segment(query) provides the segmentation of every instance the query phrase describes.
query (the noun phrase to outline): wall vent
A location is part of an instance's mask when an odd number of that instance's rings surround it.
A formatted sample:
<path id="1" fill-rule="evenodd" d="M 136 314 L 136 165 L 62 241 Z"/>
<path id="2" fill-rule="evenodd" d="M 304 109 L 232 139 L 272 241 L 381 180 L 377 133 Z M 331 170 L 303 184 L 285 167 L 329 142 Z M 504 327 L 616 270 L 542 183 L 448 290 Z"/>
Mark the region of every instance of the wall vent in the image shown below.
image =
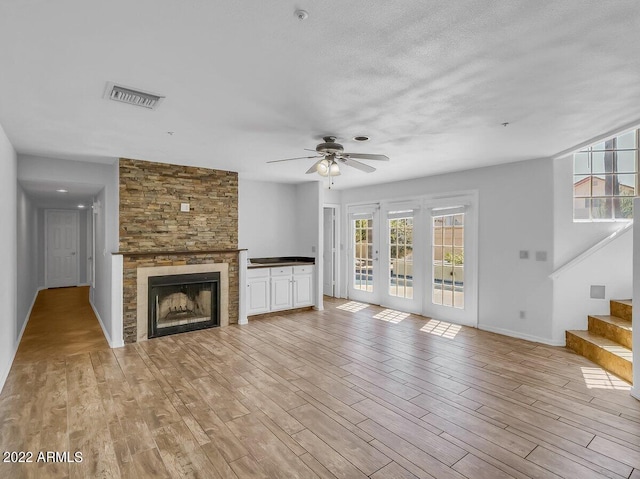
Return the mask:
<path id="1" fill-rule="evenodd" d="M 106 88 L 104 97 L 111 100 L 129 104 L 149 109 L 156 109 L 165 97 L 163 96 L 138 90 L 108 82 Z"/>

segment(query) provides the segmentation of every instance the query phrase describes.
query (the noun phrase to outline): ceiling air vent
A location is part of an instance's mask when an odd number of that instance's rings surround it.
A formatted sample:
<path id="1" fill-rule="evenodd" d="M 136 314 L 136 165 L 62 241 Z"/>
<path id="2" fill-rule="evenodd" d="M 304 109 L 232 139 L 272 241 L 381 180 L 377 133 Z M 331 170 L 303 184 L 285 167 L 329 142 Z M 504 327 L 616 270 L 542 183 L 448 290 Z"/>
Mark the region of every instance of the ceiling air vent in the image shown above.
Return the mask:
<path id="1" fill-rule="evenodd" d="M 122 86 L 109 82 L 105 92 L 105 98 L 106 98 L 116 101 L 150 109 L 156 109 L 162 101 L 164 97 L 159 95 Z"/>

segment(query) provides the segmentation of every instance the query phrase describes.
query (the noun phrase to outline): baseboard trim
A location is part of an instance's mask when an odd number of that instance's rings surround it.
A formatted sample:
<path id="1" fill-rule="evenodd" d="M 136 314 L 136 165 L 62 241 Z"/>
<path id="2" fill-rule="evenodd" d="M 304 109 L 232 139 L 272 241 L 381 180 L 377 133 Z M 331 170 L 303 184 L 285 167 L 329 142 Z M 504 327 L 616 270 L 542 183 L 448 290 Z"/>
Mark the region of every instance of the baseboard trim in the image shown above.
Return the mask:
<path id="1" fill-rule="evenodd" d="M 630 391 L 630 395 L 635 399 L 640 401 L 640 391 L 638 391 L 638 388 L 632 387 Z"/>
<path id="2" fill-rule="evenodd" d="M 554 341 L 549 339 L 526 334 L 502 328 L 495 327 L 478 324 L 478 329 L 507 336 L 552 346 L 565 346 L 565 341 Z"/>
<path id="3" fill-rule="evenodd" d="M 105 327 L 104 323 L 97 309 L 92 301 L 93 300 L 89 300 L 89 304 L 90 304 L 95 315 L 98 320 L 101 327 L 104 335 L 108 343 L 111 348 L 116 348 L 124 346 L 124 344 L 114 344 L 108 332 Z"/>
<path id="4" fill-rule="evenodd" d="M 13 346 L 13 350 L 11 356 L 11 358 L 5 371 L 3 371 L 0 377 L 0 394 L 3 389 L 9 374 L 22 338 L 25 331 L 28 323 L 38 295 L 40 291 L 41 291 L 47 288 L 43 287 L 38 287 L 35 292 L 32 302 L 28 310 L 20 332 Z"/>

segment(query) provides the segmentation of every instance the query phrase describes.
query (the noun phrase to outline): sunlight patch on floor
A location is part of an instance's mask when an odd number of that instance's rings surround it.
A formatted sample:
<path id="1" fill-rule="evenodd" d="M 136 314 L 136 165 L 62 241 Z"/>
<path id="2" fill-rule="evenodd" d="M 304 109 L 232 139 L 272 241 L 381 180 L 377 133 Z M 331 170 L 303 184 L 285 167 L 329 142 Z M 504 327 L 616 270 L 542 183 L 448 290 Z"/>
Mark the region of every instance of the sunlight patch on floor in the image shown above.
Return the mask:
<path id="1" fill-rule="evenodd" d="M 450 339 L 454 339 L 463 326 L 459 325 L 431 319 L 420 329 L 420 331 Z"/>
<path id="2" fill-rule="evenodd" d="M 339 309 L 350 312 L 357 312 L 362 310 L 368 307 L 369 305 L 364 303 L 354 302 L 356 301 L 351 301 L 349 302 L 344 304 L 336 307 Z"/>
<path id="3" fill-rule="evenodd" d="M 396 324 L 409 317 L 410 313 L 403 312 L 397 311 L 390 309 L 386 309 L 373 316 L 376 320 L 377 319 L 395 324 Z"/>
<path id="4" fill-rule="evenodd" d="M 600 368 L 581 367 L 582 372 L 585 384 L 590 389 L 603 389 L 626 390 L 630 390 L 631 386 L 627 383 L 621 380 L 614 375 Z"/>

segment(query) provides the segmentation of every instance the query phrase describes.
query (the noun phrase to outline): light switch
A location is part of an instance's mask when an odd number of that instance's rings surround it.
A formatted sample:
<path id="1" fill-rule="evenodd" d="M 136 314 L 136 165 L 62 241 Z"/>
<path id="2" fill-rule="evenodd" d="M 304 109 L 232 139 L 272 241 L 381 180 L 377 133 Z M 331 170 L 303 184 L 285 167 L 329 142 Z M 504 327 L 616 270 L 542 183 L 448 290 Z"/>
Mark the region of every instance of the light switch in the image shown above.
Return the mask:
<path id="1" fill-rule="evenodd" d="M 528 259 L 529 257 L 529 251 L 527 250 L 520 250 L 519 253 L 519 258 L 522 259 Z"/>
<path id="2" fill-rule="evenodd" d="M 189 212 L 190 210 L 190 204 L 188 203 L 181 203 L 180 207 L 180 211 L 183 212 Z"/>
<path id="3" fill-rule="evenodd" d="M 545 251 L 536 251 L 535 255 L 536 259 L 536 261 L 547 261 L 547 252 Z"/>

